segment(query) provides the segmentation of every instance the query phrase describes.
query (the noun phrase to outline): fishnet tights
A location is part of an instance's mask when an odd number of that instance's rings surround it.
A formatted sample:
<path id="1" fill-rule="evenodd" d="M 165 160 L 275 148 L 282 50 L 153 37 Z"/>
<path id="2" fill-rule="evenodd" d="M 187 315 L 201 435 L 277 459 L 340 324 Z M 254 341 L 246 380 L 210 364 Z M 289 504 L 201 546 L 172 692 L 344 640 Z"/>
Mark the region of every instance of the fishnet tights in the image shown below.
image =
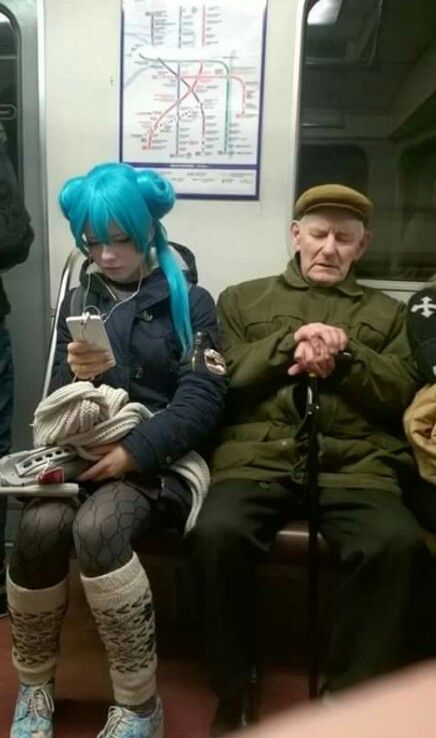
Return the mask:
<path id="1" fill-rule="evenodd" d="M 147 497 L 139 491 L 120 481 L 105 484 L 87 499 L 77 512 L 77 504 L 68 500 L 35 499 L 24 508 L 17 540 L 13 551 L 10 567 L 11 578 L 17 585 L 30 589 L 40 589 L 50 587 L 64 579 L 68 572 L 70 553 L 74 542 L 81 572 L 87 576 L 98 576 L 120 568 L 129 561 L 132 555 L 132 545 L 150 529 L 151 525 L 164 517 L 167 526 L 171 528 L 175 521 L 178 528 L 189 512 L 189 497 L 180 500 L 175 496 L 159 501 Z"/>

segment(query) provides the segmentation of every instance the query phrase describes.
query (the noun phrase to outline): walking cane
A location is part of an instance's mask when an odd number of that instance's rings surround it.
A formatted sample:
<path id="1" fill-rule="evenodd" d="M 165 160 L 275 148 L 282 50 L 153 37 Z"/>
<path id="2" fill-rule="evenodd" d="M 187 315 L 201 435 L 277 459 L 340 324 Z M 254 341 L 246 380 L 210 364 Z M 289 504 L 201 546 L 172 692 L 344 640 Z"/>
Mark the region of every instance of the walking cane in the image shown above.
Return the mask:
<path id="1" fill-rule="evenodd" d="M 315 374 L 308 374 L 307 379 L 306 409 L 305 420 L 308 444 L 305 474 L 305 488 L 309 533 L 308 558 L 309 592 L 309 610 L 308 625 L 310 636 L 309 691 L 309 699 L 316 699 L 318 692 L 319 660 L 319 608 L 318 585 L 319 572 L 318 564 L 319 501 L 318 478 L 318 465 L 319 461 L 317 433 L 318 429 L 318 415 L 320 410 L 318 380 Z M 351 353 L 347 350 L 341 352 L 337 358 L 337 363 L 343 370 L 350 366 L 353 358 Z"/>
<path id="2" fill-rule="evenodd" d="M 310 637 L 309 687 L 309 699 L 316 699 L 318 692 L 319 655 L 318 598 L 318 488 L 317 480 L 318 462 L 317 422 L 319 407 L 318 381 L 315 375 L 309 374 L 307 378 L 306 411 L 306 422 L 308 442 L 307 458 L 305 473 L 305 488 L 309 533 L 308 556 L 309 602 L 309 610 L 308 625 Z"/>

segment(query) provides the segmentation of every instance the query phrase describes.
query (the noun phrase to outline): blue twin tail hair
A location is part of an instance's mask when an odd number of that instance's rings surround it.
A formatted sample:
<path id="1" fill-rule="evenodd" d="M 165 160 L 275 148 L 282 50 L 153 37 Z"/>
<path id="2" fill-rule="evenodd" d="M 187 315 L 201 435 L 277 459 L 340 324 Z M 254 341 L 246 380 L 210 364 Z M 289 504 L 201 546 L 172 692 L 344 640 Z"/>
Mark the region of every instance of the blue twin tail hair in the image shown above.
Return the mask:
<path id="1" fill-rule="evenodd" d="M 193 345 L 193 334 L 190 316 L 189 301 L 189 291 L 186 278 L 169 246 L 164 226 L 158 221 L 156 221 L 154 242 L 159 265 L 164 273 L 168 283 L 170 292 L 170 300 L 172 319 L 175 330 L 182 347 L 182 353 L 184 357 L 192 351 Z"/>
<path id="2" fill-rule="evenodd" d="M 175 196 L 172 184 L 152 170 L 136 170 L 129 165 L 120 163 L 108 163 L 96 166 L 84 176 L 72 178 L 65 183 L 59 194 L 59 204 L 70 225 L 77 247 L 88 257 L 89 250 L 83 234 L 87 227 L 102 244 L 110 243 L 109 225 L 115 224 L 125 233 L 130 236 L 138 251 L 144 254 L 147 263 L 150 258 L 150 249 L 154 242 L 158 262 L 167 280 L 169 287 L 172 321 L 185 357 L 193 348 L 193 335 L 190 317 L 188 284 L 169 246 L 165 230 L 160 220 L 174 206 Z"/>

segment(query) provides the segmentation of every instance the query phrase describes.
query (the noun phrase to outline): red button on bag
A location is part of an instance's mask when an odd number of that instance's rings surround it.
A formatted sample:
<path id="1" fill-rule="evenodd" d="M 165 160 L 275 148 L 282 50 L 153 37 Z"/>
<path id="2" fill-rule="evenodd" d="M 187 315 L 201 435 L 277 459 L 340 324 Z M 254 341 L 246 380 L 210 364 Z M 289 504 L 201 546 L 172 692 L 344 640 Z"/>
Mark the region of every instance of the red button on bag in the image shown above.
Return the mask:
<path id="1" fill-rule="evenodd" d="M 64 472 L 63 468 L 59 467 L 50 468 L 40 473 L 37 478 L 40 485 L 44 485 L 64 483 Z"/>

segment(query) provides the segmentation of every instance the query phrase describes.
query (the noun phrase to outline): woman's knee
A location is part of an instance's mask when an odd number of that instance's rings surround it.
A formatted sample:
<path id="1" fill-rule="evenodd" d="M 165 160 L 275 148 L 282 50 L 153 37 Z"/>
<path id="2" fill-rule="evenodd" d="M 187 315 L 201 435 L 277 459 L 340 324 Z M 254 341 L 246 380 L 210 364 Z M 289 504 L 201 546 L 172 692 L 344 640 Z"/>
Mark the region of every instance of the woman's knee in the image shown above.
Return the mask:
<path id="1" fill-rule="evenodd" d="M 92 576 L 98 576 L 123 566 L 130 558 L 132 554 L 130 528 L 123 526 L 123 521 L 111 505 L 105 506 L 99 504 L 95 499 L 91 504 L 84 504 L 76 516 L 73 527 L 73 537 L 80 568 L 85 575 Z"/>
<path id="2" fill-rule="evenodd" d="M 60 544 L 72 545 L 72 528 L 76 512 L 74 507 L 69 501 L 56 500 L 36 499 L 23 508 L 16 545 L 18 549 L 24 548 L 30 554 L 31 550 L 36 557 L 40 553 L 51 553 Z"/>
<path id="3" fill-rule="evenodd" d="M 68 501 L 56 500 L 36 499 L 26 506 L 23 511 L 17 538 L 12 554 L 10 564 L 10 576 L 15 583 L 30 589 L 38 589 L 52 586 L 62 580 L 67 575 L 72 544 L 72 528 L 76 510 L 74 504 Z"/>

